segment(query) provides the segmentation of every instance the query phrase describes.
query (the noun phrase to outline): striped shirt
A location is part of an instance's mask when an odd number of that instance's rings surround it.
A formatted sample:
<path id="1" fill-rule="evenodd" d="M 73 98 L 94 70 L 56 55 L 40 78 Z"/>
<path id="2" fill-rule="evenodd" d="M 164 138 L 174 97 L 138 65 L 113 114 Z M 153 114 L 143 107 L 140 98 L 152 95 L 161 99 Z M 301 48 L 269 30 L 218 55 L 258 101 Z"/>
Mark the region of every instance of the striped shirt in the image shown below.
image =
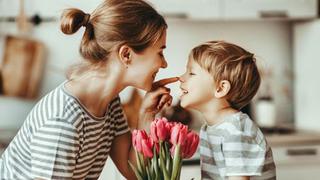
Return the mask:
<path id="1" fill-rule="evenodd" d="M 220 180 L 227 179 L 228 176 L 250 176 L 250 179 L 276 179 L 276 170 L 271 149 L 267 143 L 264 136 L 260 130 L 247 115 L 241 112 L 239 112 L 226 117 L 221 123 L 212 126 L 204 125 L 201 127 L 200 134 L 200 149 L 201 175 L 202 179 L 216 179 Z"/>
<path id="2" fill-rule="evenodd" d="M 41 99 L 30 112 L 21 128 L 7 148 L 0 159 L 0 179 L 32 179 L 36 178 L 51 179 L 97 179 L 101 172 L 108 156 L 113 140 L 116 136 L 129 132 L 129 128 L 120 103 L 120 98 L 116 97 L 109 105 L 104 117 L 95 117 L 89 113 L 79 100 L 68 93 L 64 87 L 64 82 L 61 85 Z"/>

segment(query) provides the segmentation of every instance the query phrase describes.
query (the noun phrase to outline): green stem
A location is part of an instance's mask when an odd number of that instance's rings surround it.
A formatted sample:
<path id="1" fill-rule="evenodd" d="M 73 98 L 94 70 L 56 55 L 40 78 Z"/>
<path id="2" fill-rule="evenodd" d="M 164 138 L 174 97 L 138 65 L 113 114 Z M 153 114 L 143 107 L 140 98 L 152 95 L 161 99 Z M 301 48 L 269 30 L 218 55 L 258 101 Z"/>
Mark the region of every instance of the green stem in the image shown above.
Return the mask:
<path id="1" fill-rule="evenodd" d="M 172 160 L 169 149 L 169 146 L 167 142 L 165 142 L 165 146 L 166 158 L 166 169 L 167 167 L 169 177 L 171 177 L 172 171 Z"/>
<path id="2" fill-rule="evenodd" d="M 134 172 L 138 180 L 143 180 L 143 179 L 138 171 L 132 164 L 129 160 L 128 162 L 130 166 Z"/>
<path id="3" fill-rule="evenodd" d="M 141 168 L 141 173 L 143 178 L 147 178 L 146 165 L 145 167 L 144 157 L 142 153 L 138 153 L 138 158 L 141 165 L 140 164 Z"/>
<path id="4" fill-rule="evenodd" d="M 159 178 L 159 170 L 158 161 L 158 157 L 156 153 L 156 148 L 154 145 L 153 151 L 154 155 L 152 161 L 152 166 L 154 170 L 156 179 L 158 180 Z"/>
<path id="5" fill-rule="evenodd" d="M 140 159 L 137 151 L 135 151 L 136 160 L 138 168 L 138 171 L 141 176 L 143 172 L 142 173 L 142 169 Z"/>
<path id="6" fill-rule="evenodd" d="M 168 172 L 165 165 L 163 154 L 164 154 L 163 151 L 164 151 L 163 148 L 164 148 L 162 142 L 160 142 L 160 154 L 159 152 L 160 156 L 160 166 L 162 170 L 164 177 L 165 180 L 169 180 L 170 178 L 168 174 Z"/>
<path id="7" fill-rule="evenodd" d="M 173 169 L 172 173 L 171 180 L 177 180 L 180 168 L 181 161 L 180 152 L 180 146 L 178 143 L 175 148 L 175 152 L 173 162 Z"/>
<path id="8" fill-rule="evenodd" d="M 148 180 L 152 180 L 151 177 L 150 173 L 148 168 L 146 168 L 147 178 Z"/>

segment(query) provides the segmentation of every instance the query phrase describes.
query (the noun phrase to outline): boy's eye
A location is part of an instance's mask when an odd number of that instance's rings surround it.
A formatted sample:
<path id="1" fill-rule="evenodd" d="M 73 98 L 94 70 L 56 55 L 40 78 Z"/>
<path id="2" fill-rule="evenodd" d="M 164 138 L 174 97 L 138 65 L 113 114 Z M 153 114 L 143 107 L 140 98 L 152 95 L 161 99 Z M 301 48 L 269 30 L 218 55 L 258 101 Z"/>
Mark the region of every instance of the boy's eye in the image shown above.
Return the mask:
<path id="1" fill-rule="evenodd" d="M 163 52 L 161 52 L 158 54 L 162 57 L 164 57 L 164 56 Z"/>

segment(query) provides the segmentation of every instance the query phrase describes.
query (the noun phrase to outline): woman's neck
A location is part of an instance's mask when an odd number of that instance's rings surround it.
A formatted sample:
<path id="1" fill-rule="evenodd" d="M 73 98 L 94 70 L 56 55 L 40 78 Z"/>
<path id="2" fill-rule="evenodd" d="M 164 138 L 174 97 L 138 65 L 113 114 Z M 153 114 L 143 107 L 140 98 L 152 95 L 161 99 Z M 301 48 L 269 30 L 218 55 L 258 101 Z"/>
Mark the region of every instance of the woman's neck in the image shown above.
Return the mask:
<path id="1" fill-rule="evenodd" d="M 105 115 L 107 108 L 109 104 L 126 86 L 122 84 L 122 77 L 121 72 L 112 72 L 102 75 L 101 73 L 95 72 L 84 73 L 84 75 L 77 76 L 65 84 L 65 88 L 74 96 L 80 100 L 80 101 L 91 114 L 97 117 L 101 117 Z"/>

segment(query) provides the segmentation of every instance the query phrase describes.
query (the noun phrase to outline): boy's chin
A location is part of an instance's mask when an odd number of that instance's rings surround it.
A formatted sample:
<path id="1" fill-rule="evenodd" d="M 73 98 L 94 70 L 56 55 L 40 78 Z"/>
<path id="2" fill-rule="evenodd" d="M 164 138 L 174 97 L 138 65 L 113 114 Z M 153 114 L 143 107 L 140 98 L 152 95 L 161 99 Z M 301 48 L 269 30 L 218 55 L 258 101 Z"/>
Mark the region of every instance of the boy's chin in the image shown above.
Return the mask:
<path id="1" fill-rule="evenodd" d="M 180 102 L 180 106 L 183 108 L 187 109 L 191 109 L 190 104 L 188 102 L 181 100 Z"/>

